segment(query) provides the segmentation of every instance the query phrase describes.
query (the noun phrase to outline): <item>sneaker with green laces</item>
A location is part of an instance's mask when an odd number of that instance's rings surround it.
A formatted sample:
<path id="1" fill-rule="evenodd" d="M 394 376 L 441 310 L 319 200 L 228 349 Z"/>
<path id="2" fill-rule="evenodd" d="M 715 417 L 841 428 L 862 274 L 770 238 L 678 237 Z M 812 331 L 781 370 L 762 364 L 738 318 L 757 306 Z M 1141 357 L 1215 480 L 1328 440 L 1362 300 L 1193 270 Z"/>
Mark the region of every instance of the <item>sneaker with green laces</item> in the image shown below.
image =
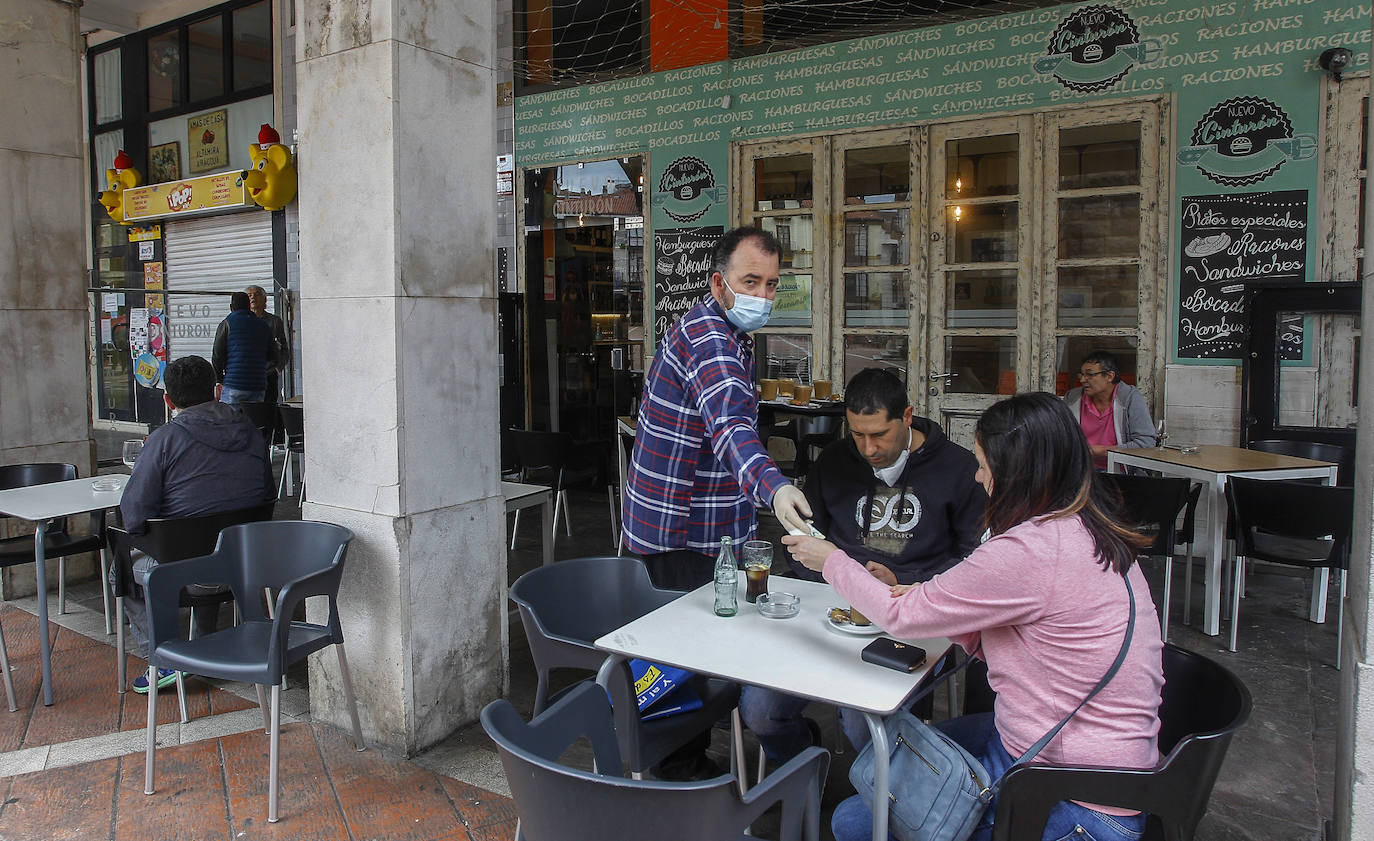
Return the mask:
<path id="1" fill-rule="evenodd" d="M 156 685 L 159 690 L 167 687 L 175 683 L 177 675 L 176 670 L 164 669 L 159 668 L 157 671 L 157 683 Z M 132 683 L 132 687 L 135 692 L 141 694 L 146 694 L 148 691 L 148 683 L 146 670 L 135 678 Z"/>

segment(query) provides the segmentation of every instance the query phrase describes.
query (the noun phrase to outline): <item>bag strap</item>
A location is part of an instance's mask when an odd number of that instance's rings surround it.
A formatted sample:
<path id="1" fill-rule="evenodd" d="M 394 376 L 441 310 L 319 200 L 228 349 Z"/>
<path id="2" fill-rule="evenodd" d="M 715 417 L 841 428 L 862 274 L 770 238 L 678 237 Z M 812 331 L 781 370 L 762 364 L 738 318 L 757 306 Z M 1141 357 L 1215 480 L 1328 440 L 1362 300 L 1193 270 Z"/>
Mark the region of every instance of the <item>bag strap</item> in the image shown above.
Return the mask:
<path id="1" fill-rule="evenodd" d="M 1122 644 L 1114 662 L 1098 683 L 1078 705 L 1075 709 L 1044 736 L 1028 749 L 1014 764 L 1029 762 L 1051 741 L 1078 711 L 1106 686 L 1115 675 L 1125 660 L 1133 634 L 1136 615 L 1133 591 L 1127 573 L 1123 576 L 1128 594 L 1129 606 L 1128 624 Z M 991 787 L 996 790 L 1000 780 Z"/>

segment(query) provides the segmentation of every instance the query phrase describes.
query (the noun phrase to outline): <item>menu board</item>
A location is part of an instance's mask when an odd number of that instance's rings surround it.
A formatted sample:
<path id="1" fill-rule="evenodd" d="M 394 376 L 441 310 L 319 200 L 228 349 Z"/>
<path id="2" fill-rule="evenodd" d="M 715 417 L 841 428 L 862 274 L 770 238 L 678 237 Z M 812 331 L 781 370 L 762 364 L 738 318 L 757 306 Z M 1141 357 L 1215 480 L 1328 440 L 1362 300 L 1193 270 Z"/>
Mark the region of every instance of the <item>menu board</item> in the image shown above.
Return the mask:
<path id="1" fill-rule="evenodd" d="M 1306 247 L 1308 231 L 1307 190 L 1281 191 L 1183 197 L 1181 220 L 1180 299 L 1177 324 L 1178 354 L 1181 358 L 1235 358 L 1240 356 L 1246 338 L 1245 286 L 1303 282 L 1306 278 Z M 1282 324 L 1281 359 L 1301 358 L 1302 323 Z"/>
<path id="2" fill-rule="evenodd" d="M 660 343 L 665 333 L 680 316 L 701 300 L 708 290 L 713 248 L 725 230 L 721 226 L 705 226 L 659 231 L 654 234 L 654 318 L 655 344 Z"/>

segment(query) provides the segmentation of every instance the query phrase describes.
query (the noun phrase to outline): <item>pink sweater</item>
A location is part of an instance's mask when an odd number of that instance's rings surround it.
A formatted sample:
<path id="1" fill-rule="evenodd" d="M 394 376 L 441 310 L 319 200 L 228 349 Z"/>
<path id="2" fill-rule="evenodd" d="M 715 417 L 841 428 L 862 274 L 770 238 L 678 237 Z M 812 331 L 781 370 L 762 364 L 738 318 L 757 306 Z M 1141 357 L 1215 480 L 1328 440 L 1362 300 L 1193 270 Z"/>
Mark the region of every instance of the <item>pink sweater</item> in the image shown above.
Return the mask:
<path id="1" fill-rule="evenodd" d="M 859 564 L 837 549 L 826 560 L 822 575 L 838 592 L 888 633 L 906 639 L 946 636 L 973 652 L 981 641 L 992 687 L 998 694 L 995 712 L 996 727 L 1009 754 L 1016 759 L 1077 705 L 1104 675 L 1118 653 L 1128 620 L 1127 592 L 1121 578 L 1100 566 L 1089 534 L 1076 516 L 1056 519 L 1043 517 L 1027 521 L 981 545 L 963 562 L 897 598 Z M 1158 712 L 1163 684 L 1159 620 L 1144 575 L 1135 564 L 1129 573 L 1136 604 L 1135 632 L 1125 662 L 1111 682 L 1071 720 L 1034 760 L 1038 762 L 1104 765 L 1131 768 L 1150 767 L 1157 763 Z"/>

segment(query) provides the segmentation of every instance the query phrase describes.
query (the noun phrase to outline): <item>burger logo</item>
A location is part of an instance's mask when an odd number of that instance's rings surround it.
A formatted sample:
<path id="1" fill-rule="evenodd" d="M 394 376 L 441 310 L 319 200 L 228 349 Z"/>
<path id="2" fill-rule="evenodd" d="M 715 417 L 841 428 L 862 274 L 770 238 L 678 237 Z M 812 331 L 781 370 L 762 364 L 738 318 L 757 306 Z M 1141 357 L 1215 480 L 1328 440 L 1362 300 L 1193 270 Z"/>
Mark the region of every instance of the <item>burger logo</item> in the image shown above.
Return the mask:
<path id="1" fill-rule="evenodd" d="M 1273 174 L 1288 160 L 1303 160 L 1315 156 L 1316 138 L 1309 134 L 1295 134 L 1288 116 L 1278 105 L 1263 98 L 1246 96 L 1229 99 L 1211 108 L 1196 125 L 1191 136 L 1191 145 L 1180 149 L 1177 158 L 1180 164 L 1194 166 L 1209 179 L 1220 184 L 1236 187 L 1254 184 Z"/>
<path id="2" fill-rule="evenodd" d="M 713 172 L 705 162 L 693 156 L 682 156 L 671 162 L 662 173 L 654 199 L 667 215 L 678 222 L 689 222 L 701 218 L 713 205 L 725 201 L 724 191 L 716 185 Z"/>
<path id="3" fill-rule="evenodd" d="M 1077 10 L 1062 20 L 1049 39 L 1047 55 L 1036 61 L 1034 67 L 1037 72 L 1054 76 L 1065 88 L 1080 92 L 1093 92 L 1108 89 L 1124 78 L 1134 65 L 1152 63 L 1160 53 L 1160 43 L 1154 39 L 1141 39 L 1135 23 L 1125 12 L 1109 6 L 1094 5 Z"/>

